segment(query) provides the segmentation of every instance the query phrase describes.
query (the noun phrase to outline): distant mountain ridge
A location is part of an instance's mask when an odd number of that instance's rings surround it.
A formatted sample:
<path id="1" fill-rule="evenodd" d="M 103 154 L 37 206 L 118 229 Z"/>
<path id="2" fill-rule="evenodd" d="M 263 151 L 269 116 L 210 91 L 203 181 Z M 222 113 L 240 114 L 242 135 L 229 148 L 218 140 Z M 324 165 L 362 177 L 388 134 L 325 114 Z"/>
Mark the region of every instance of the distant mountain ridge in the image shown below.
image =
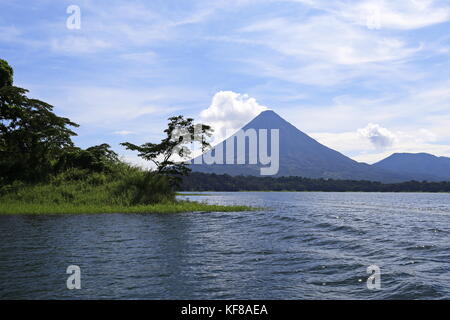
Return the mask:
<path id="1" fill-rule="evenodd" d="M 450 180 L 450 158 L 446 157 L 439 157 L 426 153 L 395 153 L 390 156 L 372 165 L 375 166 L 374 167 L 407 175 L 426 175 L 430 176 L 429 180 L 437 181 L 441 180 Z"/>
<path id="2" fill-rule="evenodd" d="M 425 170 L 413 173 L 396 170 L 386 169 L 387 165 L 382 164 L 372 165 L 355 161 L 336 151 L 321 144 L 298 129 L 270 109 L 261 113 L 242 128 L 244 131 L 248 129 L 279 129 L 279 172 L 274 176 L 297 176 L 309 178 L 325 178 L 355 180 L 367 180 L 385 182 L 398 182 L 412 180 L 426 180 L 435 181 L 440 180 L 438 176 L 431 175 Z M 198 172 L 235 175 L 254 175 L 259 176 L 261 165 L 245 164 L 241 165 L 233 164 L 191 164 L 192 170 Z M 225 159 L 227 152 L 226 147 L 228 139 L 235 139 L 235 134 L 212 148 L 223 148 Z M 249 153 L 248 145 L 246 148 L 246 159 L 248 159 Z"/>

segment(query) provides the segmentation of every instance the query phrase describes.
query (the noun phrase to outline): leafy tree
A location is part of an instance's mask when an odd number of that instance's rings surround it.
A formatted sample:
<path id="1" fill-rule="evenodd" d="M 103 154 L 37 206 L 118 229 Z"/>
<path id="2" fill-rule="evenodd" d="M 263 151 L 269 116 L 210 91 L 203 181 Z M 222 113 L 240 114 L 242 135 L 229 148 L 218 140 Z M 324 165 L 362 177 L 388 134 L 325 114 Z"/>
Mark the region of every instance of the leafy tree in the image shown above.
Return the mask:
<path id="1" fill-rule="evenodd" d="M 72 168 L 86 169 L 92 172 L 106 172 L 111 170 L 111 166 L 119 161 L 118 154 L 111 150 L 111 146 L 105 143 L 100 145 L 90 147 L 85 150 L 77 147 L 68 148 L 59 158 L 55 166 L 55 171 L 60 172 Z"/>
<path id="2" fill-rule="evenodd" d="M 0 176 L 5 181 L 20 180 L 37 180 L 41 179 L 51 172 L 53 164 L 65 148 L 73 147 L 72 136 L 77 135 L 69 127 L 78 127 L 77 124 L 64 117 L 60 117 L 53 113 L 53 106 L 39 100 L 29 98 L 25 95 L 29 90 L 13 86 L 13 70 L 5 60 L 0 59 Z"/>
<path id="3" fill-rule="evenodd" d="M 181 159 L 187 159 L 192 151 L 186 146 L 192 143 L 200 143 L 202 152 L 206 150 L 211 145 L 205 139 L 211 136 L 213 130 L 210 126 L 203 124 L 194 124 L 192 118 L 185 118 L 181 115 L 169 118 L 168 128 L 164 130 L 166 137 L 159 143 L 146 143 L 138 146 L 128 142 L 121 143 L 126 149 L 139 152 L 138 156 L 153 163 L 156 167 L 156 173 L 174 176 L 187 175 L 191 170 L 184 161 L 176 161 L 175 156 L 177 156 Z"/>
<path id="4" fill-rule="evenodd" d="M 5 86 L 12 86 L 13 82 L 13 70 L 11 66 L 4 60 L 0 59 L 0 88 L 4 87 Z"/>

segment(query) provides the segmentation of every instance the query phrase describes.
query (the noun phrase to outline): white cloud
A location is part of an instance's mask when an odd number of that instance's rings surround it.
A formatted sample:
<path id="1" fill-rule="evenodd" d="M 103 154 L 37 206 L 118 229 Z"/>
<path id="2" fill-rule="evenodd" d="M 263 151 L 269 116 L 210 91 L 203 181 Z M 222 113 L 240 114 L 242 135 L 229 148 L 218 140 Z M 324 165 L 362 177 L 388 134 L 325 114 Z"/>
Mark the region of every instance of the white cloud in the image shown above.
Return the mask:
<path id="1" fill-rule="evenodd" d="M 136 132 L 125 130 L 119 130 L 121 131 L 117 131 L 113 132 L 114 134 L 121 135 L 128 135 L 133 134 Z"/>
<path id="2" fill-rule="evenodd" d="M 192 91 L 186 88 L 156 87 L 151 89 L 145 88 L 139 88 L 127 89 L 115 87 L 100 86 L 74 87 L 61 86 L 63 87 L 52 88 L 43 98 L 40 94 L 37 98 L 41 98 L 56 106 L 67 116 L 74 121 L 82 125 L 86 125 L 98 127 L 103 127 L 118 128 L 114 131 L 122 131 L 121 124 L 131 125 L 145 115 L 157 115 L 155 116 L 167 115 L 174 111 L 182 109 L 178 103 L 192 99 Z M 131 131 L 136 131 L 134 127 L 129 127 L 124 130 Z"/>
<path id="3" fill-rule="evenodd" d="M 241 56 L 237 59 L 251 67 L 248 72 L 255 73 L 264 76 L 274 77 L 291 82 L 321 86 L 332 86 L 341 84 L 358 78 L 387 79 L 391 81 L 395 79 L 411 80 L 417 77 L 411 68 L 406 68 L 405 63 L 424 49 L 423 44 L 416 42 L 409 42 L 396 35 L 381 34 L 342 19 L 336 14 L 323 14 L 310 17 L 304 20 L 294 20 L 290 18 L 275 18 L 254 22 L 238 30 L 234 37 L 236 42 L 246 42 L 270 48 L 276 55 L 262 55 L 256 52 L 250 57 Z"/>
<path id="4" fill-rule="evenodd" d="M 241 94 L 230 91 L 221 91 L 215 94 L 209 107 L 200 113 L 200 120 L 204 123 L 211 125 L 214 130 L 214 143 L 219 142 L 224 139 L 235 131 L 239 129 L 263 111 L 268 109 L 268 108 L 257 103 L 255 99 L 245 94 Z"/>
<path id="5" fill-rule="evenodd" d="M 17 40 L 17 39 L 21 34 L 22 33 L 17 27 L 13 26 L 0 26 L 0 33 L 2 36 L 2 42 L 8 42 L 13 41 L 13 42 Z"/>
<path id="6" fill-rule="evenodd" d="M 155 63 L 157 62 L 158 56 L 157 54 L 151 51 L 148 51 L 144 52 L 136 52 L 124 54 L 120 55 L 121 58 L 127 61 L 139 63 L 140 65 L 144 64 Z"/>
<path id="7" fill-rule="evenodd" d="M 398 91 L 391 88 L 384 88 L 381 93 L 368 97 L 355 94 L 347 94 L 334 97 L 328 104 L 326 100 L 320 104 L 305 101 L 296 108 L 297 113 L 290 113 L 290 108 L 277 109 L 281 115 L 287 116 L 293 124 L 298 125 L 300 129 L 315 133 L 326 132 L 344 132 L 351 128 L 357 127 L 362 128 L 370 122 L 375 123 L 382 123 L 390 128 L 400 131 L 411 132 L 420 128 L 434 132 L 440 140 L 450 139 L 450 94 L 450 81 L 433 81 L 421 85 L 407 86 Z M 309 119 L 305 123 L 304 119 Z"/>
<path id="8" fill-rule="evenodd" d="M 448 21 L 450 17 L 450 8 L 447 0 L 400 0 L 402 1 L 380 0 L 344 1 L 340 0 L 331 1 L 327 0 L 291 0 L 289 1 L 301 3 L 312 8 L 324 11 L 341 19 L 347 20 L 350 23 L 362 26 L 367 26 L 367 21 L 371 19 L 379 20 L 380 28 L 386 28 L 404 30 L 416 29 Z"/>
<path id="9" fill-rule="evenodd" d="M 369 30 L 355 26 L 330 15 L 321 15 L 312 17 L 304 21 L 296 21 L 285 18 L 278 18 L 255 23 L 241 29 L 241 32 L 249 34 L 259 43 L 264 43 L 283 54 L 300 58 L 307 57 L 316 61 L 329 62 L 341 65 L 351 65 L 365 63 L 391 61 L 405 58 L 417 51 L 417 47 L 409 47 L 401 40 L 391 37 L 383 37 Z"/>
<path id="10" fill-rule="evenodd" d="M 146 121 L 152 118 L 154 131 L 161 129 L 164 116 L 181 105 L 193 115 L 199 111 L 196 106 L 205 105 L 204 94 L 239 75 L 244 70 L 248 75 L 235 83 L 271 105 L 277 105 L 277 111 L 288 120 L 326 144 L 357 159 L 374 159 L 390 152 L 430 152 L 442 155 L 449 155 L 450 123 L 450 83 L 446 79 L 448 38 L 445 34 L 446 24 L 418 32 L 417 29 L 449 21 L 449 1 L 415 0 L 390 1 L 386 0 L 266 0 L 239 0 L 232 3 L 228 0 L 206 1 L 173 5 L 165 2 L 152 3 L 139 0 L 133 2 L 80 0 L 83 18 L 82 29 L 74 32 L 64 29 L 63 10 L 59 19 L 31 21 L 27 24 L 17 21 L 18 27 L 0 27 L 5 35 L 0 41 L 8 45 L 26 45 L 10 52 L 24 52 L 28 58 L 32 52 L 25 49 L 53 49 L 50 68 L 60 68 L 64 71 L 91 72 L 91 68 L 81 69 L 97 59 L 114 64 L 117 68 L 97 70 L 96 74 L 67 80 L 65 86 L 52 86 L 48 79 L 62 79 L 51 74 L 42 82 L 51 92 L 41 97 L 64 111 L 72 119 L 90 128 L 106 127 L 105 132 L 120 134 L 134 130 L 136 139 L 150 126 Z M 265 108 L 248 96 L 229 91 L 216 93 L 208 109 L 202 112 L 202 122 L 213 124 L 219 136 L 225 134 L 226 129 L 238 129 Z M 80 64 L 71 59 L 62 69 L 56 52 L 69 56 L 96 53 Z M 183 90 L 161 90 L 160 85 L 175 86 L 185 80 L 186 75 L 193 80 L 190 88 Z M 368 30 L 366 19 L 375 12 L 379 12 L 380 30 Z M 363 128 L 370 122 L 383 124 L 396 139 L 390 139 L 381 128 Z M 17 75 L 36 74 L 31 65 L 22 64 Z M 215 73 L 212 82 L 196 81 L 205 73 Z M 200 85 L 203 97 L 188 98 Z M 294 101 L 306 91 L 309 99 Z M 249 5 L 248 10 L 236 11 L 238 5 Z M 280 88 L 291 88 L 290 92 L 280 95 Z M 72 87 L 71 83 L 83 83 L 83 88 Z M 277 92 L 277 99 L 266 98 Z M 357 128 L 362 128 L 364 134 L 358 133 Z M 254 91 L 258 85 L 264 90 Z M 188 52 L 203 54 L 183 55 Z"/>
<path id="11" fill-rule="evenodd" d="M 358 129 L 358 133 L 363 137 L 369 139 L 375 148 L 380 149 L 384 149 L 388 147 L 392 146 L 396 138 L 396 137 L 392 132 L 387 129 L 382 127 L 378 124 L 369 123 L 365 128 Z"/>
<path id="12" fill-rule="evenodd" d="M 327 132 L 315 133 L 311 133 L 310 136 L 326 146 L 343 153 L 344 154 L 349 155 L 357 153 L 365 152 L 368 150 L 374 150 L 370 142 L 355 131 L 352 132 L 329 133 Z"/>
<path id="13" fill-rule="evenodd" d="M 385 158 L 394 153 L 427 153 L 432 154 L 437 156 L 441 156 L 450 157 L 450 146 L 445 144 L 440 144 L 425 142 L 420 142 L 422 138 L 416 137 L 402 137 L 400 141 L 396 143 L 395 147 L 384 150 L 376 151 L 377 152 L 369 151 L 359 151 L 357 155 L 351 157 L 357 161 L 369 163 L 374 163 L 379 161 Z"/>
<path id="14" fill-rule="evenodd" d="M 429 130 L 425 129 L 421 129 L 418 131 L 419 135 L 418 134 L 419 138 L 422 142 L 435 142 L 438 140 L 438 136 L 433 132 Z"/>
<path id="15" fill-rule="evenodd" d="M 340 16 L 353 22 L 364 26 L 367 24 L 367 20 L 372 18 L 379 19 L 380 28 L 385 28 L 407 30 L 420 28 L 448 21 L 450 14 L 448 4 L 443 1 L 423 0 L 406 0 L 398 1 L 376 0 L 368 0 L 349 3 L 338 2 L 337 8 Z"/>
<path id="16" fill-rule="evenodd" d="M 394 153 L 415 153 L 424 152 L 433 154 L 439 156 L 450 156 L 450 146 L 444 143 L 438 143 L 438 134 L 431 130 L 422 128 L 418 130 L 398 131 L 391 131 L 374 124 L 370 124 L 365 128 L 350 132 L 328 133 L 324 132 L 320 133 L 312 133 L 311 136 L 319 142 L 348 156 L 357 161 L 369 163 L 374 163 L 381 160 Z M 382 145 L 382 147 L 374 147 L 373 139 L 377 143 Z"/>
<path id="17" fill-rule="evenodd" d="M 77 88 L 68 94 L 69 101 L 65 106 L 70 108 L 73 114 L 75 119 L 83 123 L 101 122 L 104 123 L 129 120 L 137 118 L 143 115 L 164 112 L 164 109 L 156 104 L 154 97 L 143 92 L 113 88 Z"/>
<path id="18" fill-rule="evenodd" d="M 120 159 L 125 162 L 137 167 L 144 169 L 147 169 L 154 170 L 156 167 L 152 162 L 144 160 L 144 159 L 128 151 L 124 151 L 120 156 Z"/>
<path id="19" fill-rule="evenodd" d="M 60 53 L 71 54 L 77 55 L 78 54 L 83 54 L 97 52 L 97 51 L 107 49 L 112 47 L 112 43 L 106 41 L 101 39 L 96 39 L 95 37 L 77 36 L 68 36 L 55 39 L 51 41 L 51 49 Z"/>
<path id="20" fill-rule="evenodd" d="M 431 44 L 422 37 L 410 37 L 405 31 L 421 28 L 448 21 L 450 17 L 450 6 L 447 1 L 413 0 L 391 1 L 383 0 L 348 1 L 310 0 L 282 0 L 302 4 L 291 8 L 293 12 L 299 13 L 293 19 L 291 15 L 265 15 L 263 19 L 252 19 L 234 32 L 215 39 L 222 41 L 265 47 L 271 49 L 273 53 L 255 51 L 235 58 L 243 64 L 241 68 L 244 72 L 265 77 L 275 78 L 294 83 L 326 87 L 344 85 L 354 80 L 381 81 L 392 83 L 409 82 L 422 78 L 428 74 L 429 70 L 421 71 L 413 61 L 431 52 L 443 52 L 442 44 Z M 367 26 L 367 20 L 374 11 L 380 12 L 380 30 L 370 30 Z M 305 13 L 308 8 L 314 9 L 314 14 Z"/>
<path id="21" fill-rule="evenodd" d="M 79 35 L 75 36 L 58 25 L 48 26 L 46 30 L 50 36 L 50 43 L 53 50 L 65 54 L 83 54 L 109 50 L 119 50 L 125 48 L 143 48 L 160 42 L 183 39 L 189 25 L 204 23 L 220 10 L 230 6 L 229 2 L 224 0 L 210 1 L 203 1 L 189 6 L 167 2 L 153 3 L 139 0 L 137 1 L 83 1 L 79 3 L 82 14 L 82 28 L 77 31 Z M 136 55 L 128 58 L 146 59 L 145 56 Z"/>

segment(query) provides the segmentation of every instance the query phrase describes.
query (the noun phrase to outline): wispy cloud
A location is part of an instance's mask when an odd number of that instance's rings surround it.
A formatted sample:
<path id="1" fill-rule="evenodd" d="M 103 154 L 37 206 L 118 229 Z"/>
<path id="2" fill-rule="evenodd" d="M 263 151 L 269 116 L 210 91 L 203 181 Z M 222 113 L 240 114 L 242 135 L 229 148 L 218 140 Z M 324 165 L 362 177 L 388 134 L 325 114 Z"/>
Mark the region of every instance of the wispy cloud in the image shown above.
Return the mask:
<path id="1" fill-rule="evenodd" d="M 240 61 L 253 64 L 256 71 L 266 76 L 272 75 L 288 81 L 313 85 L 330 86 L 354 79 L 367 77 L 378 78 L 400 78 L 406 70 L 403 64 L 423 50 L 424 46 L 419 42 L 410 43 L 398 36 L 380 34 L 363 27 L 346 22 L 331 14 L 326 14 L 311 17 L 303 21 L 299 21 L 291 18 L 278 18 L 257 22 L 240 29 L 236 36 L 238 42 L 245 39 L 257 45 L 269 48 L 283 56 L 274 59 L 269 55 L 264 56 L 242 57 Z"/>
<path id="2" fill-rule="evenodd" d="M 141 142 L 157 138 L 170 115 L 182 113 L 212 124 L 223 134 L 225 128 L 239 128 L 268 105 L 306 133 L 311 133 L 322 142 L 359 160 L 376 160 L 392 151 L 431 151 L 441 155 L 449 155 L 450 128 L 450 84 L 448 80 L 450 38 L 448 34 L 450 7 L 449 1 L 415 0 L 394 1 L 382 0 L 270 0 L 164 1 L 78 0 L 82 15 L 82 30 L 68 30 L 65 25 L 67 1 L 14 2 L 1 0 L 0 55 L 14 63 L 17 83 L 31 89 L 31 95 L 54 104 L 58 111 L 81 123 L 80 136 L 88 144 L 94 139 L 114 142 L 133 132 L 132 137 Z M 387 143 L 383 149 L 376 149 L 370 139 L 358 133 L 358 129 L 366 128 L 368 123 L 378 124 L 396 136 L 392 144 Z"/>
<path id="3" fill-rule="evenodd" d="M 371 18 L 379 19 L 379 27 L 384 28 L 406 30 L 421 28 L 448 21 L 450 17 L 450 7 L 446 1 L 420 0 L 388 1 L 386 0 L 364 0 L 366 1 L 350 2 L 337 1 L 334 12 L 343 18 L 363 26 L 367 26 L 367 20 Z"/>
<path id="4" fill-rule="evenodd" d="M 131 121 L 146 115 L 168 115 L 177 110 L 183 109 L 177 103 L 181 99 L 174 99 L 174 92 L 182 93 L 175 88 L 159 88 L 150 90 L 145 88 L 133 89 L 126 89 L 114 87 L 98 87 L 91 86 L 87 87 L 71 87 L 59 88 L 60 93 L 52 96 L 51 102 L 63 111 L 75 121 L 83 125 L 90 125 L 95 124 L 100 126 L 114 125 L 127 122 L 129 126 Z"/>
<path id="5" fill-rule="evenodd" d="M 379 19 L 380 27 L 387 28 L 404 30 L 415 29 L 433 25 L 448 21 L 450 17 L 450 7 L 447 1 L 443 0 L 404 0 L 400 1 L 378 0 L 347 1 L 343 0 L 337 0 L 333 1 L 325 0 L 285 0 L 303 4 L 314 9 L 326 12 L 330 14 L 346 20 L 351 23 L 363 26 L 367 26 L 367 19 Z"/>
<path id="6" fill-rule="evenodd" d="M 122 131 L 118 131 L 112 132 L 115 134 L 124 136 L 126 135 L 130 135 L 135 133 L 136 132 L 125 130 L 120 130 Z"/>

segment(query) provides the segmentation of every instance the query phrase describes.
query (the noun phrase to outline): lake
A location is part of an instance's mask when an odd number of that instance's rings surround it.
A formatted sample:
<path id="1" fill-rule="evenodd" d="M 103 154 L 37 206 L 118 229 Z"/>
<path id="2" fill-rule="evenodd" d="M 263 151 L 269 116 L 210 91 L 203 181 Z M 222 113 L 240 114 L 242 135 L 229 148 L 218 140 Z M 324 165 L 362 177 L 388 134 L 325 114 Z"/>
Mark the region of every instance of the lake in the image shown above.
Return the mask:
<path id="1" fill-rule="evenodd" d="M 450 196 L 446 194 L 341 193 L 249 192 L 236 193 L 208 192 L 206 196 L 180 196 L 193 200 L 217 204 L 243 204 L 264 208 L 254 212 L 159 214 L 121 214 L 22 216 L 0 216 L 0 299 L 77 299 L 81 298 L 122 299 L 450 299 Z M 78 265 L 81 271 L 81 290 L 68 290 L 66 285 L 68 265 Z M 372 265 L 380 267 L 380 289 L 369 290 L 366 283 L 369 275 L 366 268 Z"/>

